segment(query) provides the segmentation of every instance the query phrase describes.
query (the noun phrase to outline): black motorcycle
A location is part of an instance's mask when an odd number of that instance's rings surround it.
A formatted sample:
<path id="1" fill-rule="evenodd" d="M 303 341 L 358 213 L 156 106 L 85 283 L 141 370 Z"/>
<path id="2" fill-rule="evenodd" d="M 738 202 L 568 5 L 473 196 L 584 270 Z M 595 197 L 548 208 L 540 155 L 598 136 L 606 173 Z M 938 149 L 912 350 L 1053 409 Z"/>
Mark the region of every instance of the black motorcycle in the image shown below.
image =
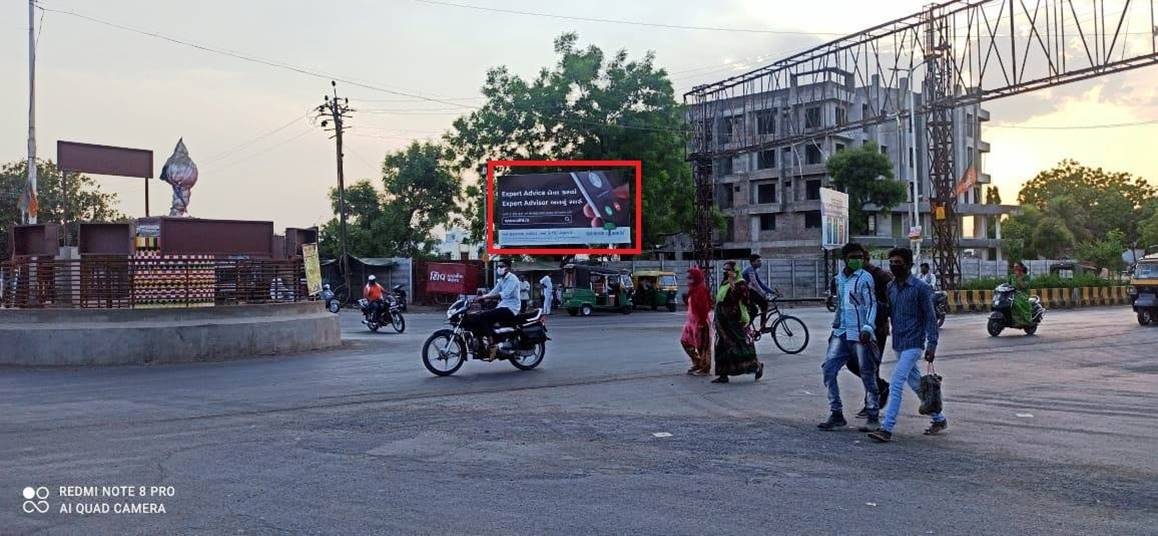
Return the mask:
<path id="1" fill-rule="evenodd" d="M 422 351 L 423 365 L 432 373 L 439 376 L 448 376 L 454 373 L 470 358 L 486 361 L 506 360 L 520 370 L 531 370 L 538 366 L 545 357 L 546 343 L 549 339 L 541 311 L 536 309 L 517 315 L 513 324 L 495 327 L 495 337 L 479 335 L 461 326 L 468 314 L 476 314 L 482 310 L 482 302 L 474 298 L 461 297 L 447 310 L 447 317 L 450 327 L 437 330 L 425 341 Z"/>
<path id="2" fill-rule="evenodd" d="M 942 291 L 934 291 L 933 300 L 936 319 L 938 328 L 942 327 L 945 321 L 947 313 L 948 301 L 946 292 Z"/>
<path id="3" fill-rule="evenodd" d="M 407 294 L 402 284 L 396 284 L 391 289 L 391 293 L 396 301 L 399 305 L 402 312 L 407 312 Z"/>
<path id="4" fill-rule="evenodd" d="M 1031 296 L 1029 300 L 1031 305 L 1031 324 L 1027 326 L 1021 326 L 1015 325 L 1012 313 L 1013 302 L 1016 291 L 1015 287 L 1007 283 L 1003 283 L 994 290 L 992 312 L 988 319 L 987 330 L 990 336 L 997 337 L 1005 328 L 1023 329 L 1027 335 L 1033 335 L 1044 318 L 1045 310 L 1037 296 Z"/>
<path id="5" fill-rule="evenodd" d="M 396 332 L 403 333 L 406 326 L 402 311 L 396 300 L 391 295 L 385 295 L 383 302 L 378 308 L 377 314 L 372 314 L 370 301 L 364 298 L 359 300 L 358 304 L 364 317 L 363 322 L 372 332 L 377 332 L 383 325 L 391 325 Z"/>

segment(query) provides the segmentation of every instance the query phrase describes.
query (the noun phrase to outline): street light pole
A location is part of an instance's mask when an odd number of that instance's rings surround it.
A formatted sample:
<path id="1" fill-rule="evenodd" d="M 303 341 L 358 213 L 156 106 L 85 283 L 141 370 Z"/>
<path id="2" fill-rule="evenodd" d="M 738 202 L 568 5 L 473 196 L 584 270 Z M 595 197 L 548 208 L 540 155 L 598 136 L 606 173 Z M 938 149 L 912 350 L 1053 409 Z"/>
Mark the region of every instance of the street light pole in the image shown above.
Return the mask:
<path id="1" fill-rule="evenodd" d="M 35 0 L 29 0 L 28 11 L 29 90 L 28 133 L 27 147 L 28 155 L 27 171 L 28 205 L 26 223 L 31 224 L 37 224 L 38 200 L 37 196 L 38 184 L 38 174 L 36 158 L 35 109 L 35 68 L 36 56 L 35 19 Z"/>

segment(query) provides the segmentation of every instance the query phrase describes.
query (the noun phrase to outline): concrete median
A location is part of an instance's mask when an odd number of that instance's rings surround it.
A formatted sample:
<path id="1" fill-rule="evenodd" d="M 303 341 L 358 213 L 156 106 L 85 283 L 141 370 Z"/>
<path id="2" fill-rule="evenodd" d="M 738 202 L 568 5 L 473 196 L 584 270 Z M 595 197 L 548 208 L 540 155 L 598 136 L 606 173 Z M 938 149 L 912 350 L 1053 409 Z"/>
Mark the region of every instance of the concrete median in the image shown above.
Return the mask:
<path id="1" fill-rule="evenodd" d="M 294 303 L 170 309 L 106 309 L 0 310 L 0 365 L 39 366 L 130 365 L 211 361 L 335 348 L 341 344 L 339 317 L 325 311 L 319 302 Z"/>

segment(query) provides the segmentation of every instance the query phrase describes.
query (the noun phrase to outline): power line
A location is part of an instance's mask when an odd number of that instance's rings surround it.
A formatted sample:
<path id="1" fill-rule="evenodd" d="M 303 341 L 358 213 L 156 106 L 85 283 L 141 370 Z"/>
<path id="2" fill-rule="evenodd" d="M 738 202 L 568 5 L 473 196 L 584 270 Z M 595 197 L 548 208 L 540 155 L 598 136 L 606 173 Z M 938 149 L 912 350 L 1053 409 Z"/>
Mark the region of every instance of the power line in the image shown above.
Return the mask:
<path id="1" fill-rule="evenodd" d="M 413 0 L 419 3 L 484 11 L 567 20 L 630 25 L 670 29 L 752 33 L 790 35 L 818 35 L 841 36 L 848 35 L 845 33 L 816 32 L 758 29 L 719 27 L 668 24 L 651 22 L 562 15 L 549 13 L 524 11 L 464 4 L 435 0 Z"/>
<path id="2" fill-rule="evenodd" d="M 208 162 L 224 159 L 237 151 L 250 146 L 264 139 L 276 134 L 297 123 L 303 119 L 309 116 L 310 112 L 306 113 L 295 117 L 289 122 L 268 132 L 259 135 L 253 138 L 225 150 L 207 159 Z"/>
<path id="3" fill-rule="evenodd" d="M 1124 128 L 1158 124 L 1158 119 L 1135 122 L 1107 124 L 1085 125 L 1055 125 L 1051 126 L 1009 125 L 991 125 L 985 128 L 1012 129 L 1037 130 L 1088 130 L 1101 129 Z"/>
<path id="4" fill-rule="evenodd" d="M 308 128 L 294 136 L 258 151 L 232 161 L 218 162 L 207 162 L 207 166 L 211 168 L 216 167 L 220 168 L 233 167 L 258 157 L 299 139 L 313 132 L 313 128 Z"/>
<path id="5" fill-rule="evenodd" d="M 270 60 L 264 59 L 210 46 L 171 37 L 157 33 L 138 29 L 67 10 L 49 8 L 38 2 L 36 5 L 42 10 L 71 16 L 106 26 L 194 48 L 206 52 L 228 56 L 237 59 L 266 66 L 290 71 L 316 78 L 341 82 L 357 87 L 374 91 L 468 109 L 473 109 L 473 107 L 442 99 L 377 86 L 310 70 L 305 68 Z"/>

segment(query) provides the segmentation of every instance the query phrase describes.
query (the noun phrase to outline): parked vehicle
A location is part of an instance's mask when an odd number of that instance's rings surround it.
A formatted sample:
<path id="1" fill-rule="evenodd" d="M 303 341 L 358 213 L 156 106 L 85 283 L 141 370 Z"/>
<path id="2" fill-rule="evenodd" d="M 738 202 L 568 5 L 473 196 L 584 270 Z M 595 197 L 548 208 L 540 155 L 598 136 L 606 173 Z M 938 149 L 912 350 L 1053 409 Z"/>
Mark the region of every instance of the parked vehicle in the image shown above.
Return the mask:
<path id="1" fill-rule="evenodd" d="M 338 313 L 341 308 L 341 304 L 336 295 L 331 288 L 329 284 L 324 284 L 320 297 L 325 305 L 326 309 L 332 313 Z"/>
<path id="2" fill-rule="evenodd" d="M 401 333 L 405 331 L 405 320 L 398 302 L 390 295 L 385 295 L 381 305 L 377 309 L 377 314 L 372 314 L 370 303 L 367 299 L 363 298 L 358 301 L 359 306 L 364 317 L 363 322 L 372 332 L 377 332 L 383 325 L 391 325 L 396 332 Z"/>
<path id="3" fill-rule="evenodd" d="M 633 293 L 631 298 L 635 308 L 648 307 L 653 311 L 663 307 L 672 312 L 676 311 L 677 307 L 678 281 L 675 273 L 668 271 L 645 270 L 632 273 L 632 283 Z"/>
<path id="4" fill-rule="evenodd" d="M 467 315 L 480 311 L 488 302 L 472 297 L 461 297 L 447 309 L 447 318 L 450 328 L 439 329 L 429 336 L 422 347 L 422 361 L 428 371 L 439 376 L 448 376 L 454 373 L 470 358 L 486 361 L 506 360 L 521 371 L 535 369 L 544 359 L 548 337 L 541 310 L 535 309 L 516 316 L 513 324 L 496 327 L 494 337 L 481 335 L 463 327 L 463 321 Z M 488 305 L 493 308 L 493 302 Z"/>
<path id="5" fill-rule="evenodd" d="M 629 315 L 634 306 L 631 296 L 631 279 L 625 272 L 586 265 L 569 264 L 564 267 L 564 287 L 562 307 L 571 315 L 589 316 L 596 311 L 618 312 Z"/>
<path id="6" fill-rule="evenodd" d="M 994 290 L 992 312 L 988 319 L 987 330 L 990 336 L 998 336 L 1005 328 L 1022 329 L 1028 335 L 1034 334 L 1045 315 L 1045 308 L 1041 305 L 1039 296 L 1031 296 L 1029 300 L 1031 305 L 1031 322 L 1029 326 L 1015 325 L 1012 314 L 1013 302 L 1016 291 L 1015 287 L 1007 283 L 1003 283 Z"/>
<path id="7" fill-rule="evenodd" d="M 945 321 L 947 314 L 948 300 L 946 291 L 935 290 L 933 295 L 934 309 L 938 327 L 942 327 Z"/>
<path id="8" fill-rule="evenodd" d="M 1132 308 L 1136 314 L 1138 323 L 1144 326 L 1153 325 L 1158 317 L 1158 254 L 1152 254 L 1139 259 L 1134 267 L 1128 290 Z"/>
<path id="9" fill-rule="evenodd" d="M 396 284 L 391 289 L 391 293 L 398 304 L 402 312 L 407 312 L 407 294 L 402 284 Z"/>

